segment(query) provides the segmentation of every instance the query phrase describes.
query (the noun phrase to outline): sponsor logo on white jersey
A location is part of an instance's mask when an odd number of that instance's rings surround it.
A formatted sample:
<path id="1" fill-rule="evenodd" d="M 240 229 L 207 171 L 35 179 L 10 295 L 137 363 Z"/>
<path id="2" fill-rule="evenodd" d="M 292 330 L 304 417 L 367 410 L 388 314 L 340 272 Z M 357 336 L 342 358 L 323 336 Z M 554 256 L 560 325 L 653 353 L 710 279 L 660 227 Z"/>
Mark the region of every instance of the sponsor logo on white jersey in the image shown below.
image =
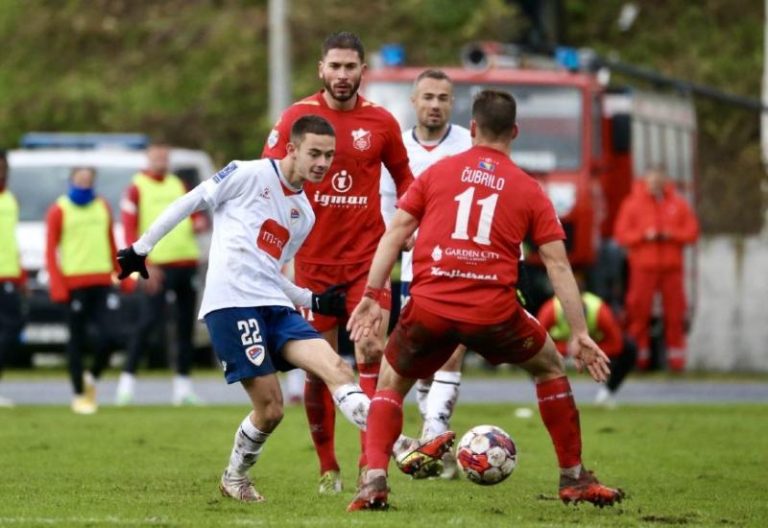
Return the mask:
<path id="1" fill-rule="evenodd" d="M 361 129 L 353 130 L 351 133 L 353 140 L 353 147 L 358 150 L 363 151 L 368 150 L 371 146 L 371 132 L 367 130 L 360 128 Z"/>
<path id="2" fill-rule="evenodd" d="M 271 191 L 270 187 L 265 187 L 261 193 L 258 193 L 260 197 L 266 200 L 269 200 L 271 195 Z"/>

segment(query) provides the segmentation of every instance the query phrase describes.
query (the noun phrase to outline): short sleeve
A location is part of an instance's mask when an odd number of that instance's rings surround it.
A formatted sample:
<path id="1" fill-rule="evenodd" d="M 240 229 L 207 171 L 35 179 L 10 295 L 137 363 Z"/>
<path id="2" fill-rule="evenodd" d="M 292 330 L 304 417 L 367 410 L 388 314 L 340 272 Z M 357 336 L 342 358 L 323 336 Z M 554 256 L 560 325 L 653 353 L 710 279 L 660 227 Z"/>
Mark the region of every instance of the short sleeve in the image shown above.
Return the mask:
<path id="1" fill-rule="evenodd" d="M 264 145 L 261 158 L 282 159 L 286 154 L 286 146 L 289 141 L 290 131 L 294 121 L 298 118 L 293 106 L 285 110 L 274 126 L 271 130 Z"/>
<path id="2" fill-rule="evenodd" d="M 429 179 L 429 169 L 419 178 L 415 179 L 406 192 L 397 202 L 397 206 L 401 209 L 418 219 L 422 218 L 424 211 L 426 202 L 425 187 L 426 183 Z"/>
<path id="3" fill-rule="evenodd" d="M 210 178 L 201 183 L 204 193 L 204 198 L 210 209 L 214 209 L 219 205 L 241 194 L 244 189 L 245 183 L 250 172 L 248 168 L 241 161 L 232 161 Z"/>
<path id="4" fill-rule="evenodd" d="M 534 243 L 538 246 L 557 240 L 563 240 L 566 238 L 564 230 L 551 202 L 538 183 L 535 187 L 534 196 L 532 201 L 533 213 L 533 220 L 531 228 L 531 237 Z"/>

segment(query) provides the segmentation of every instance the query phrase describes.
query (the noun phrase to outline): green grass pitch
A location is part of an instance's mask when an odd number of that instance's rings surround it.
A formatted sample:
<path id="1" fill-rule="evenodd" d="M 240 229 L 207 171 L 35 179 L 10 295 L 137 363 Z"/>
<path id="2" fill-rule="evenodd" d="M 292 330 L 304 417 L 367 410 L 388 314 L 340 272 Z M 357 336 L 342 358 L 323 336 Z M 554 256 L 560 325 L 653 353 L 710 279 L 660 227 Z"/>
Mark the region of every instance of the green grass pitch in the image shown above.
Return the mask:
<path id="1" fill-rule="evenodd" d="M 624 488 L 629 496 L 621 505 L 601 510 L 590 505 L 566 506 L 556 500 L 557 475 L 554 451 L 536 412 L 531 420 L 515 418 L 513 405 L 458 404 L 453 423 L 458 434 L 484 422 L 501 426 L 515 438 L 520 454 L 518 469 L 508 480 L 494 487 L 481 487 L 466 481 L 412 481 L 392 468 L 390 512 L 344 512 L 354 492 L 358 433 L 339 416 L 337 446 L 346 488 L 340 497 L 321 497 L 316 494 L 317 464 L 301 408 L 290 408 L 252 473 L 258 490 L 268 498 L 266 504 L 244 505 L 218 495 L 217 481 L 227 461 L 235 429 L 248 408 L 233 406 L 176 409 L 167 407 L 103 408 L 93 417 L 74 416 L 66 407 L 22 407 L 0 412 L 0 526 L 304 526 L 308 527 L 503 526 L 767 526 L 768 514 L 765 473 L 768 468 L 768 405 L 671 406 L 625 406 L 615 411 L 581 408 L 585 463 L 607 484 Z M 407 408 L 407 432 L 416 433 L 415 407 Z"/>

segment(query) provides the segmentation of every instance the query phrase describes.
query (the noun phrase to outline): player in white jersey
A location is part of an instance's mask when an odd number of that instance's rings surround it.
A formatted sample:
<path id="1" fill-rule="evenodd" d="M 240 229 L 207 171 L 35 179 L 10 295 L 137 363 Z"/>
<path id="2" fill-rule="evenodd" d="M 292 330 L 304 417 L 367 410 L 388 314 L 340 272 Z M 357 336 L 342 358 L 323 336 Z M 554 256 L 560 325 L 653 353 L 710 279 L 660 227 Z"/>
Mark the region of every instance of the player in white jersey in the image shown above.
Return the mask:
<path id="1" fill-rule="evenodd" d="M 450 123 L 453 101 L 453 88 L 451 80 L 442 70 L 427 69 L 416 78 L 411 99 L 417 118 L 417 125 L 403 132 L 403 141 L 407 150 L 412 174 L 416 177 L 437 161 L 469 149 L 472 145 L 471 133 L 466 128 Z M 450 419 L 459 394 L 462 364 L 466 348 L 460 344 L 451 357 L 431 379 L 419 380 L 416 384 L 418 406 L 423 419 L 422 440 L 435 437 L 449 430 Z M 391 178 L 382 177 L 381 191 L 382 197 L 382 214 L 387 225 L 395 209 L 395 188 Z M 412 251 L 403 251 L 401 265 L 401 308 L 409 300 L 409 288 L 412 277 Z M 458 470 L 454 456 L 449 451 L 443 458 L 442 468 L 438 466 L 433 469 L 444 478 L 450 479 L 458 477 Z M 407 446 L 395 445 L 396 454 Z M 424 472 L 414 477 L 428 476 L 429 472 Z"/>
<path id="2" fill-rule="evenodd" d="M 354 380 L 352 370 L 299 314 L 294 304 L 331 315 L 345 315 L 345 298 L 341 288 L 332 287 L 319 295 L 294 285 L 279 272 L 283 264 L 291 259 L 312 228 L 315 216 L 302 188 L 304 182 L 321 182 L 334 156 L 335 134 L 330 124 L 321 117 L 311 115 L 300 118 L 292 127 L 286 156 L 280 160 L 233 161 L 219 172 L 170 205 L 135 244 L 118 252 L 122 280 L 135 271 L 148 278 L 144 259 L 159 240 L 181 220 L 197 210 L 209 208 L 213 215 L 213 237 L 205 289 L 200 314 L 208 328 L 215 351 L 222 365 L 228 383 L 241 382 L 254 407 L 237 429 L 229 463 L 222 476 L 219 487 L 223 495 L 245 502 L 259 502 L 265 499 L 253 486 L 247 474 L 258 458 L 264 443 L 283 417 L 283 400 L 276 372 L 299 367 L 314 374 L 326 383 L 342 413 L 360 428 L 364 428 L 369 401 Z"/>

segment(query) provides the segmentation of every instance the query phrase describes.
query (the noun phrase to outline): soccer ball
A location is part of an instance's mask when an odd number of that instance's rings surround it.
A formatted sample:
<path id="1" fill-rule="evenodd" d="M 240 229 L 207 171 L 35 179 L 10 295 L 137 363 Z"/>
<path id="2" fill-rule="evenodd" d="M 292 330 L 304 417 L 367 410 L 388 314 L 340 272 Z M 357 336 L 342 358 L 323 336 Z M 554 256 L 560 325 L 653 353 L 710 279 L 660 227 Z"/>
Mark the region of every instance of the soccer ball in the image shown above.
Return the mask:
<path id="1" fill-rule="evenodd" d="M 472 428 L 462 437 L 458 445 L 456 455 L 458 463 L 469 480 L 480 485 L 491 485 L 499 483 L 506 479 L 515 469 L 517 462 L 517 451 L 515 443 L 507 433 L 498 427 L 490 425 L 480 425 Z"/>

